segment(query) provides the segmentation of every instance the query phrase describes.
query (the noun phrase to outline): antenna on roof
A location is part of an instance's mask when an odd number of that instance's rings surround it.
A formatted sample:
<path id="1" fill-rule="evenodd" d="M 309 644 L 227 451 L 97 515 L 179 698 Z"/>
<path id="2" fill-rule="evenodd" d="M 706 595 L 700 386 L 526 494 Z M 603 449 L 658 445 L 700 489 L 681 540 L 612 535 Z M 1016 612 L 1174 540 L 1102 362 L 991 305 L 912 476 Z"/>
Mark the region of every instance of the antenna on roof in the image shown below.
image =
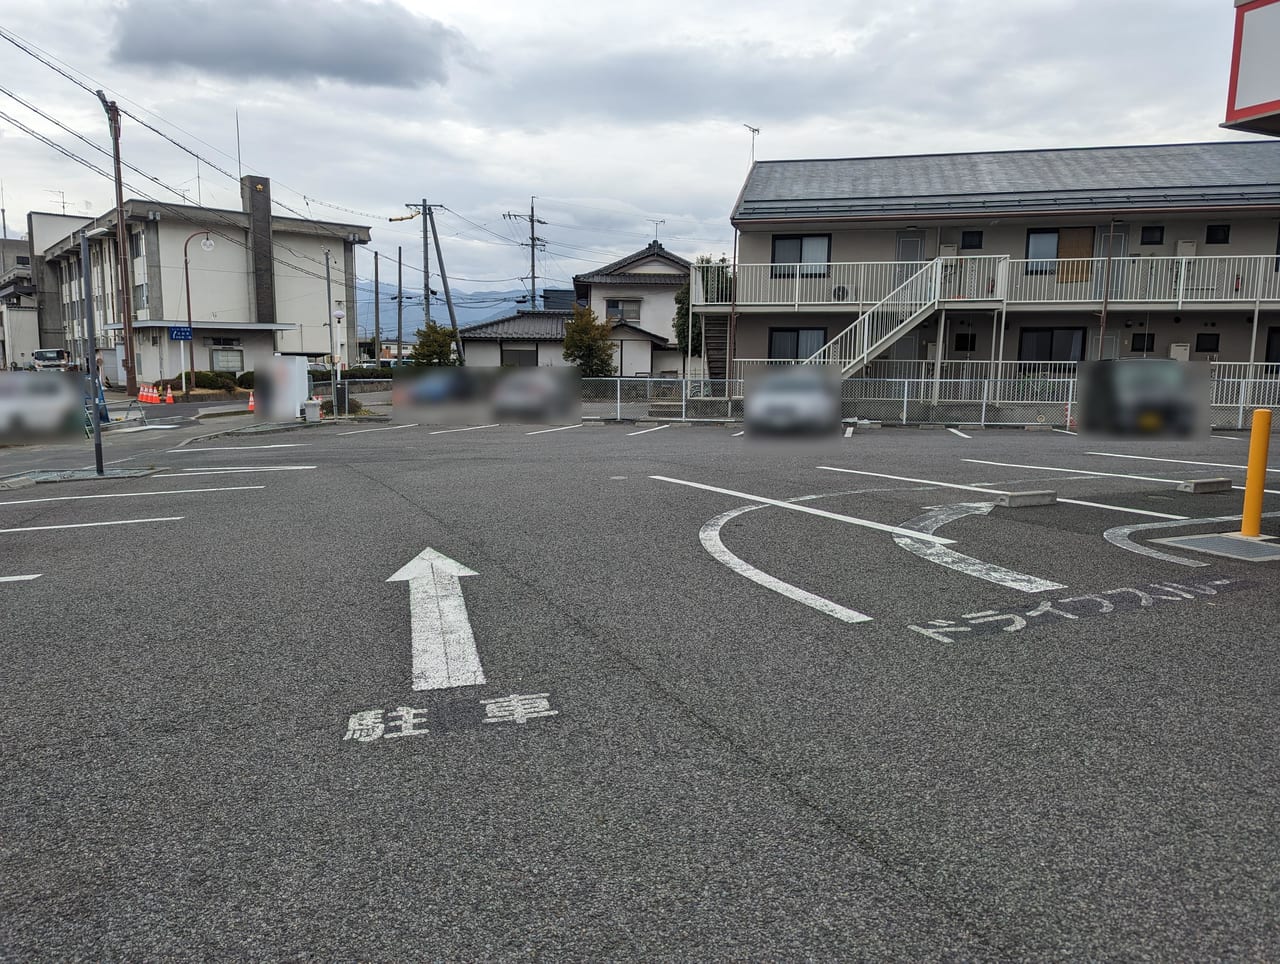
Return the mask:
<path id="1" fill-rule="evenodd" d="M 666 224 L 665 219 L 646 219 L 653 223 L 655 232 L 653 240 L 658 241 L 658 230 L 660 226 Z"/>
<path id="2" fill-rule="evenodd" d="M 744 123 L 743 125 L 751 134 L 751 140 L 750 159 L 752 163 L 754 163 L 755 157 L 755 143 L 756 137 L 760 132 L 760 128 L 749 125 Z"/>

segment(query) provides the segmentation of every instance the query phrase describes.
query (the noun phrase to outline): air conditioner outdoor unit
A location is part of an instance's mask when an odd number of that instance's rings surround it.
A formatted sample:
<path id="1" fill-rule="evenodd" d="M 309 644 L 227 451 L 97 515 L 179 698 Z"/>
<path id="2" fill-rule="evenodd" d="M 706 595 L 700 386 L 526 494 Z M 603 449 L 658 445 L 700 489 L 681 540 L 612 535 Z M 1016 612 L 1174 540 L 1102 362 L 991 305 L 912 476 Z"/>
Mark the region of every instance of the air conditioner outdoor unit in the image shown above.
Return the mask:
<path id="1" fill-rule="evenodd" d="M 843 285 L 835 285 L 832 290 L 832 298 L 834 301 L 841 302 L 848 300 L 849 296 L 849 291 L 847 287 Z"/>
<path id="2" fill-rule="evenodd" d="M 939 258 L 954 258 L 958 256 L 958 245 L 953 243 L 948 244 L 939 244 Z"/>
<path id="3" fill-rule="evenodd" d="M 1189 343 L 1172 343 L 1169 348 L 1169 358 L 1184 361 L 1189 361 L 1191 346 Z"/>
<path id="4" fill-rule="evenodd" d="M 1177 257 L 1181 258 L 1196 257 L 1197 253 L 1197 243 L 1193 240 L 1180 240 L 1177 244 Z"/>

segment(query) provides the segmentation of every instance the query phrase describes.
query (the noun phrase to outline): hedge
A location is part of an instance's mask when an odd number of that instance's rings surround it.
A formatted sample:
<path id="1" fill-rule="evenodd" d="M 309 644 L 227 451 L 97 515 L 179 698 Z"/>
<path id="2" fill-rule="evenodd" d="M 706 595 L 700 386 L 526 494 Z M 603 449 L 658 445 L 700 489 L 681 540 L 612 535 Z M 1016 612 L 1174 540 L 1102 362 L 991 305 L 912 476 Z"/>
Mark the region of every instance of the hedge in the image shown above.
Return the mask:
<path id="1" fill-rule="evenodd" d="M 185 373 L 188 386 L 201 389 L 218 390 L 230 392 L 235 392 L 237 388 L 237 382 L 235 376 L 226 372 L 196 371 L 194 375 L 190 372 Z M 183 377 L 181 375 L 154 382 L 160 386 L 171 386 L 176 390 L 182 387 Z"/>

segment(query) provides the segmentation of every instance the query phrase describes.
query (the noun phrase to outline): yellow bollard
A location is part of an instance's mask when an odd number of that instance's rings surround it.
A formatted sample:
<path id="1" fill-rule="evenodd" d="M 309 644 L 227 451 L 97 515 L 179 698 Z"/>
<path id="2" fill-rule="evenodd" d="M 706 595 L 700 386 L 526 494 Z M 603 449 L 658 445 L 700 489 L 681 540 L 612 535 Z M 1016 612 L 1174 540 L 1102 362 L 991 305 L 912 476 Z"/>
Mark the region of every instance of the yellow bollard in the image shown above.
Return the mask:
<path id="1" fill-rule="evenodd" d="M 1272 417 L 1271 409 L 1257 409 L 1253 412 L 1250 447 L 1241 530 L 1241 535 L 1255 538 L 1261 535 L 1261 518 L 1267 469 L 1269 441 Z"/>

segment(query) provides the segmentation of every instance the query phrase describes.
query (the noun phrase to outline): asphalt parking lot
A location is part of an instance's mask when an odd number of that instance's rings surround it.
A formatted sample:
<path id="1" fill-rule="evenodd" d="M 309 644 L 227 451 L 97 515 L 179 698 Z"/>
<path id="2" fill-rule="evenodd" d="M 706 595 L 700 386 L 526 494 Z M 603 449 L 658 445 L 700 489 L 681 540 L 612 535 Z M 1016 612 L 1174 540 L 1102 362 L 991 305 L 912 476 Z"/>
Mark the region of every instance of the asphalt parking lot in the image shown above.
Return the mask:
<path id="1" fill-rule="evenodd" d="M 732 426 L 588 425 L 566 428 L 352 424 L 207 439 L 208 425 L 110 436 L 108 463 L 156 470 L 146 477 L 0 490 L 0 593 L 5 609 L 3 860 L 0 951 L 8 958 L 679 958 L 1268 959 L 1280 956 L 1280 824 L 1276 819 L 1280 670 L 1279 562 L 1243 562 L 1153 540 L 1231 531 L 1243 493 L 1188 494 L 1177 483 L 1217 475 L 1242 485 L 1248 438 L 1231 432 L 1188 443 L 1103 442 L 1059 432 L 881 429 L 822 442 L 759 445 Z M 82 444 L 0 452 L 0 474 L 88 465 L 92 451 Z M 1057 504 L 997 506 L 998 493 L 1055 489 Z M 1280 486 L 1272 482 L 1262 529 L 1280 537 Z"/>

